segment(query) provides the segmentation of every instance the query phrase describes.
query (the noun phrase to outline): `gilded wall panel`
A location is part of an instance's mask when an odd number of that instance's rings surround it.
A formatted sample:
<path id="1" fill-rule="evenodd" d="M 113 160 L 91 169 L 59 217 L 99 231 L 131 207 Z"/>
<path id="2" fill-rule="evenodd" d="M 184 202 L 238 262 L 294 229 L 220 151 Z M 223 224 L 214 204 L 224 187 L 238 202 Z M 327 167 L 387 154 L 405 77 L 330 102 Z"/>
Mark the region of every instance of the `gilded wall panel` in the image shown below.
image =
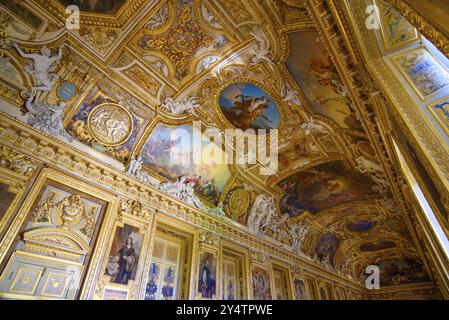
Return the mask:
<path id="1" fill-rule="evenodd" d="M 101 268 L 93 297 L 95 299 L 116 299 L 121 296 L 131 300 L 140 299 L 142 290 L 146 290 L 142 280 L 145 267 L 150 239 L 150 232 L 153 219 L 153 213 L 139 202 L 131 200 L 122 200 L 119 207 L 119 211 L 108 237 L 105 241 L 108 243 L 106 252 L 100 264 Z"/>
<path id="2" fill-rule="evenodd" d="M 39 176 L 8 231 L 2 243 L 2 248 L 9 248 L 8 263 L 2 271 L 0 278 L 1 293 L 3 297 L 52 299 L 72 299 L 79 297 L 82 282 L 89 274 L 88 265 L 95 260 L 99 245 L 96 240 L 102 233 L 102 225 L 114 198 L 90 186 L 82 183 L 51 169 L 44 169 Z M 20 240 L 13 240 L 16 234 L 20 234 Z M 11 274 L 15 277 L 5 277 Z M 88 282 L 83 285 L 88 287 Z"/>

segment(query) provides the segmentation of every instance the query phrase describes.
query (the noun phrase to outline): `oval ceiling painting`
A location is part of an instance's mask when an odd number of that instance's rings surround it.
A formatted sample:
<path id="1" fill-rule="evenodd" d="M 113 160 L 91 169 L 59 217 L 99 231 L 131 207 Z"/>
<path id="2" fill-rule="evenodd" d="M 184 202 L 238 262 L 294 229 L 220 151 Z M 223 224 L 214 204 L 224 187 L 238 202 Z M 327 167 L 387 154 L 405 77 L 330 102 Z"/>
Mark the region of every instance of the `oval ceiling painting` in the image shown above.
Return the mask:
<path id="1" fill-rule="evenodd" d="M 280 115 L 279 111 L 271 97 L 263 90 L 254 84 L 246 82 L 232 84 L 225 88 L 220 95 L 219 102 L 221 110 L 229 122 L 231 122 L 235 127 L 243 130 L 252 129 L 256 130 L 261 129 L 275 129 L 279 127 L 280 121 Z"/>

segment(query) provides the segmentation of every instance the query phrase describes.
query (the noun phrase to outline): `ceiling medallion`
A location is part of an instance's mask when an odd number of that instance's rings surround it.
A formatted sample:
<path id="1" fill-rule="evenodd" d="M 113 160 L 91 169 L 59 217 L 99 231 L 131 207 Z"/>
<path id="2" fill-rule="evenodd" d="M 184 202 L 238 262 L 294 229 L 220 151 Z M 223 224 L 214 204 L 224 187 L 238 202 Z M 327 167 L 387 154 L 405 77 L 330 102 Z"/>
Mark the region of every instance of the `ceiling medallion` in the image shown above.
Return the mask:
<path id="1" fill-rule="evenodd" d="M 228 206 L 230 212 L 232 216 L 236 217 L 240 217 L 244 215 L 248 210 L 250 205 L 250 195 L 248 191 L 244 189 L 240 188 L 234 191 L 231 195 L 229 199 Z"/>
<path id="2" fill-rule="evenodd" d="M 214 37 L 204 32 L 193 18 L 192 9 L 192 1 L 188 0 L 180 3 L 178 10 L 179 11 L 174 25 L 168 32 L 156 36 L 146 35 L 140 40 L 139 44 L 142 48 L 152 50 L 163 52 L 173 63 L 175 68 L 175 76 L 179 81 L 187 75 L 188 67 L 191 59 L 200 49 L 212 47 L 218 48 L 223 45 L 223 40 L 219 37 Z"/>
<path id="3" fill-rule="evenodd" d="M 129 138 L 133 130 L 133 122 L 131 114 L 127 110 L 120 106 L 115 104 L 107 103 L 95 107 L 90 114 L 88 120 L 88 128 L 91 135 L 99 142 L 107 146 L 116 146 L 125 143 Z"/>

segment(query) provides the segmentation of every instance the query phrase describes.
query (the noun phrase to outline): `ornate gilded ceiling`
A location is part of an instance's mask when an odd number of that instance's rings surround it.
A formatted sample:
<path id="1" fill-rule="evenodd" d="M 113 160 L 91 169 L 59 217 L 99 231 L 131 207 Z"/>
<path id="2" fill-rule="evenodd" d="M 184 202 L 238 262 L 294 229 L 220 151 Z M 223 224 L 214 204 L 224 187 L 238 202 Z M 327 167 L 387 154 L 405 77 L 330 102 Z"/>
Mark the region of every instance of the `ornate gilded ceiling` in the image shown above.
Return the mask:
<path id="1" fill-rule="evenodd" d="M 45 44 L 55 52 L 64 43 L 62 62 L 56 71 L 59 78 L 58 87 L 47 95 L 50 101 L 66 100 L 65 128 L 78 144 L 94 149 L 124 167 L 140 154 L 146 173 L 160 182 L 188 175 L 195 184 L 195 192 L 211 207 L 223 202 L 226 216 L 246 225 L 248 213 L 258 194 L 264 193 L 275 196 L 278 215 L 288 214 L 287 224 L 308 223 L 310 229 L 300 251 L 309 257 L 349 277 L 360 279 L 366 265 L 383 262 L 386 271 L 392 266 L 408 272 L 409 276 L 386 279 L 385 285 L 427 281 L 428 277 L 398 207 L 393 198 L 389 179 L 386 175 L 341 75 L 335 65 L 335 58 L 331 55 L 303 1 L 283 0 L 250 0 L 96 1 L 34 0 L 27 6 L 4 0 L 1 15 L 6 32 L 27 52 L 37 52 Z M 268 176 L 260 174 L 261 163 L 246 165 L 193 165 L 186 167 L 169 165 L 167 160 L 173 147 L 187 148 L 180 140 L 172 139 L 172 130 L 182 128 L 189 130 L 194 120 L 201 120 L 203 128 L 279 128 L 279 170 Z M 22 69 L 26 62 L 14 49 L 7 49 L 0 74 L 4 96 L 18 107 L 24 103 L 19 93 L 32 85 L 32 78 Z M 65 7 L 69 4 L 78 4 L 81 10 L 81 29 L 65 30 Z M 249 98 L 258 98 L 266 104 L 257 116 L 247 115 L 238 107 L 246 104 Z M 170 101 L 189 102 L 196 108 L 193 113 L 175 112 Z M 25 6 L 24 16 L 16 16 L 15 6 Z M 24 19 L 30 22 L 25 26 L 19 23 Z M 111 130 L 115 126 L 120 126 L 120 130 Z"/>

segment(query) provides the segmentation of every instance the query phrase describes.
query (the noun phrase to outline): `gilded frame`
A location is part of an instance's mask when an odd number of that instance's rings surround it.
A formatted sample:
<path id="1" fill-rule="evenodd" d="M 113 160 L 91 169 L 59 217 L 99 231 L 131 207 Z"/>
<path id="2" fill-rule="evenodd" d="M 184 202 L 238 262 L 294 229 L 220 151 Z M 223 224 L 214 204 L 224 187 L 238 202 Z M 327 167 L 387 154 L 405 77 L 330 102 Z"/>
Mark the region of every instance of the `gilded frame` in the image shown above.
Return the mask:
<path id="1" fill-rule="evenodd" d="M 382 9 L 385 5 L 385 3 L 381 0 L 373 0 L 375 6 L 376 4 L 379 9 L 378 14 L 377 13 L 380 24 L 380 33 L 382 40 L 382 42 L 386 52 L 391 52 L 395 50 L 396 49 L 406 46 L 419 40 L 419 35 L 416 28 L 412 25 L 410 24 L 414 29 L 414 37 L 404 42 L 401 42 L 392 46 L 387 43 L 388 36 L 386 32 L 384 22 L 385 18 L 382 14 Z M 401 13 L 396 10 L 397 9 L 393 7 L 391 8 L 395 10 L 400 14 Z"/>
<path id="2" fill-rule="evenodd" d="M 114 222 L 109 234 L 111 239 L 104 239 L 108 244 L 104 253 L 102 262 L 101 262 L 99 270 L 100 273 L 97 282 L 94 299 L 102 299 L 107 288 L 123 292 L 128 291 L 127 299 L 131 300 L 138 299 L 143 285 L 142 282 L 143 272 L 145 268 L 145 263 L 147 259 L 148 250 L 151 234 L 147 231 L 150 227 L 152 222 L 152 218 L 148 221 L 137 217 L 127 212 L 119 211 Z M 138 261 L 136 273 L 134 280 L 129 280 L 127 285 L 112 282 L 110 276 L 106 275 L 104 271 L 107 267 L 109 256 L 112 246 L 117 228 L 122 227 L 122 228 L 127 225 L 137 228 L 142 236 L 142 244 L 140 250 L 140 255 Z"/>
<path id="3" fill-rule="evenodd" d="M 437 58 L 435 56 L 432 52 L 430 52 L 428 48 L 424 46 L 420 46 L 415 48 L 409 49 L 405 51 L 400 52 L 388 58 L 399 72 L 408 85 L 412 88 L 416 95 L 423 101 L 425 101 L 434 97 L 449 87 L 449 84 L 428 95 L 424 95 L 414 83 L 400 65 L 397 60 L 397 59 L 402 57 L 410 53 L 417 51 L 422 50 L 433 59 L 437 66 L 441 67 L 442 70 L 449 76 L 449 69 Z"/>
<path id="4" fill-rule="evenodd" d="M 67 186 L 73 189 L 90 195 L 98 199 L 103 200 L 107 203 L 103 216 L 103 220 L 98 228 L 97 240 L 93 246 L 90 260 L 88 264 L 83 267 L 85 271 L 83 284 L 80 290 L 78 297 L 80 299 L 86 298 L 86 293 L 91 285 L 92 278 L 96 263 L 98 260 L 106 232 L 106 227 L 114 209 L 116 198 L 110 194 L 90 184 L 61 172 L 55 169 L 49 168 L 44 168 L 40 173 L 35 181 L 24 202 L 20 207 L 19 212 L 15 217 L 10 227 L 0 244 L 0 260 L 3 260 L 21 227 L 25 221 L 40 192 L 45 185 L 47 181 L 54 181 Z"/>
<path id="5" fill-rule="evenodd" d="M 173 119 L 167 119 L 159 115 L 157 115 L 152 121 L 136 144 L 134 149 L 130 157 L 132 159 L 140 155 L 148 141 L 158 126 L 163 126 L 173 128 L 185 125 L 193 125 L 194 120 L 190 117 Z M 230 176 L 228 180 L 220 194 L 219 202 L 223 201 L 230 187 L 236 178 L 235 176 L 240 174 L 235 170 L 235 166 L 227 163 L 227 166 Z M 143 164 L 143 170 L 156 180 L 163 182 L 168 182 L 170 179 L 157 172 L 147 165 Z M 211 200 L 199 194 L 195 194 L 201 199 L 203 203 L 207 204 L 212 207 L 216 206 L 214 205 Z M 216 128 L 205 124 L 203 120 L 200 120 L 202 128 Z M 225 155 L 225 150 L 223 150 L 225 142 L 223 138 L 223 146 L 218 146 L 223 151 L 223 155 Z"/>
<path id="6" fill-rule="evenodd" d="M 204 243 L 200 243 L 198 251 L 196 267 L 196 274 L 193 278 L 195 279 L 195 284 L 192 288 L 192 290 L 195 294 L 195 300 L 219 300 L 221 296 L 222 267 L 222 256 L 221 241 L 218 242 L 218 247 L 208 244 Z M 210 254 L 215 257 L 216 263 L 215 291 L 211 298 L 202 297 L 202 293 L 199 292 L 198 287 L 200 274 L 201 260 L 203 254 Z"/>
<path id="7" fill-rule="evenodd" d="M 320 280 L 316 279 L 317 283 L 318 295 L 319 295 L 318 300 L 328 300 L 330 299 L 329 294 L 327 290 L 326 283 L 322 280 Z M 321 294 L 321 290 L 323 290 L 325 295 L 325 299 L 323 299 Z"/>
<path id="8" fill-rule="evenodd" d="M 241 269 L 240 271 L 242 275 L 243 279 L 241 282 L 244 286 L 244 288 L 239 288 L 240 284 L 240 281 L 238 281 L 238 288 L 243 293 L 243 297 L 238 298 L 241 300 L 246 300 L 251 296 L 250 277 L 250 271 L 249 254 L 247 249 L 242 247 L 235 243 L 227 240 L 222 240 L 222 261 L 227 256 L 225 252 L 229 252 L 238 255 L 241 260 Z M 222 291 L 224 290 L 222 287 Z"/>
<path id="9" fill-rule="evenodd" d="M 31 189 L 28 193 L 24 202 L 20 207 L 19 212 L 15 217 L 3 239 L 0 243 L 0 260 L 4 259 L 18 232 L 28 216 L 29 212 L 46 182 L 49 180 L 57 182 L 84 193 L 91 195 L 96 198 L 103 200 L 108 203 L 104 213 L 97 237 L 98 240 L 92 248 L 92 252 L 89 264 L 84 266 L 86 271 L 82 288 L 80 288 L 79 299 L 85 297 L 85 292 L 89 290 L 92 275 L 94 271 L 95 263 L 98 259 L 106 232 L 106 226 L 112 211 L 115 204 L 115 197 L 108 193 L 88 183 L 51 168 L 44 168 L 40 173 Z"/>
<path id="10" fill-rule="evenodd" d="M 86 123 L 88 131 L 93 138 L 100 143 L 106 146 L 112 147 L 116 146 L 120 146 L 126 143 L 129 139 L 133 132 L 134 128 L 134 124 L 133 119 L 130 112 L 120 105 L 115 103 L 102 103 L 102 104 L 95 106 L 89 113 Z M 91 123 L 92 115 L 97 111 L 103 108 L 107 108 L 108 106 L 118 108 L 124 112 L 130 124 L 128 131 L 125 137 L 118 142 L 114 143 L 108 143 L 100 140 L 97 136 L 93 131 L 90 124 Z"/>
<path id="11" fill-rule="evenodd" d="M 219 122 L 222 124 L 224 128 L 239 129 L 232 124 L 226 117 L 222 112 L 219 100 L 224 90 L 230 86 L 234 84 L 241 83 L 248 83 L 260 88 L 272 99 L 279 114 L 279 125 L 277 129 L 280 131 L 285 125 L 285 120 L 287 117 L 283 104 L 284 104 L 275 89 L 276 88 L 274 85 L 270 86 L 266 84 L 262 84 L 259 80 L 252 77 L 237 77 L 235 78 L 228 79 L 221 83 L 219 87 L 215 88 L 215 92 L 212 99 L 213 103 L 213 107 L 217 116 L 218 114 Z M 269 129 L 266 129 L 268 134 Z"/>
<path id="12" fill-rule="evenodd" d="M 181 264 L 185 262 L 188 267 L 187 270 L 183 270 L 180 274 L 178 288 L 178 296 L 183 299 L 190 299 L 193 286 L 192 285 L 193 278 L 192 273 L 195 269 L 194 261 L 197 253 L 196 238 L 196 232 L 194 227 L 186 223 L 165 215 L 158 214 L 154 216 L 151 232 L 151 239 L 145 264 L 144 274 L 142 278 L 143 286 L 141 290 L 141 296 L 145 298 L 145 291 L 149 276 L 149 272 L 152 260 L 152 256 L 155 238 L 167 239 L 172 240 L 176 235 L 183 239 L 178 239 L 181 244 Z"/>
<path id="13" fill-rule="evenodd" d="M 25 186 L 27 182 L 26 178 L 14 173 L 7 169 L 0 167 L 0 182 L 5 184 L 9 186 L 8 191 L 15 194 L 14 198 L 6 211 L 0 219 L 0 235 L 5 231 L 8 223 L 11 219 L 15 210 L 16 210 L 20 200 L 24 193 Z"/>
<path id="14" fill-rule="evenodd" d="M 274 283 L 272 267 L 271 265 L 269 266 L 259 263 L 255 262 L 257 263 L 251 263 L 250 270 L 250 286 L 251 294 L 250 296 L 252 300 L 254 300 L 253 279 L 253 273 L 255 269 L 259 269 L 264 270 L 268 273 L 269 279 L 271 297 L 271 300 L 274 300 Z"/>
<path id="15" fill-rule="evenodd" d="M 449 107 L 449 96 L 446 97 L 441 99 L 428 105 L 426 108 L 430 111 L 433 116 L 437 121 L 449 137 L 449 116 L 447 116 L 447 119 L 444 119 L 442 115 L 434 109 L 435 106 L 440 104 L 444 102 L 447 102 Z"/>
<path id="16" fill-rule="evenodd" d="M 287 287 L 285 292 L 287 297 L 285 298 L 288 300 L 293 300 L 294 295 L 295 297 L 293 282 L 294 277 L 292 277 L 292 273 L 291 268 L 287 265 L 283 263 L 273 259 L 272 263 L 273 281 L 273 285 L 274 283 L 274 279 L 275 269 L 283 274 L 285 278 L 286 283 L 285 284 Z M 273 287 L 273 293 L 275 296 L 276 292 L 275 287 Z M 274 295 L 272 299 L 275 299 Z"/>
<path id="17" fill-rule="evenodd" d="M 300 275 L 296 274 L 294 274 L 292 278 L 293 294 L 293 300 L 299 300 L 297 294 L 295 286 L 295 281 L 297 280 L 301 281 L 304 285 L 305 295 L 306 293 L 306 299 L 304 300 L 312 300 L 309 291 L 310 293 L 309 285 L 304 277 Z"/>

